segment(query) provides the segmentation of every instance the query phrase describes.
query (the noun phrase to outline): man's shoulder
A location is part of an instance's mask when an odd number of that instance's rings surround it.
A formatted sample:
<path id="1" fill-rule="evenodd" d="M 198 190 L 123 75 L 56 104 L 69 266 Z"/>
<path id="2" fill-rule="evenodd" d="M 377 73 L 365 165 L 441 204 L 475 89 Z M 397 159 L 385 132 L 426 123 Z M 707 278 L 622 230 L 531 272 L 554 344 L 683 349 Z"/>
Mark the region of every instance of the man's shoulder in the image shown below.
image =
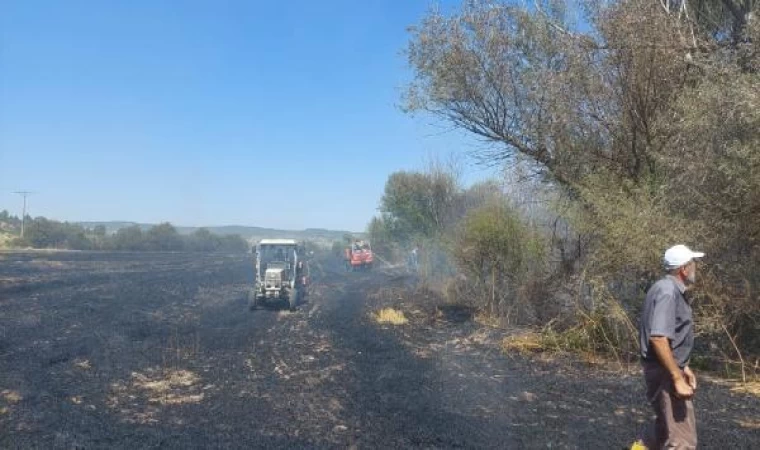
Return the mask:
<path id="1" fill-rule="evenodd" d="M 671 276 L 667 275 L 666 275 L 657 280 L 652 287 L 656 286 L 661 287 L 659 288 L 665 287 L 669 288 L 674 286 L 675 284 Z"/>
<path id="2" fill-rule="evenodd" d="M 673 293 L 677 286 L 670 276 L 665 276 L 654 283 L 650 288 L 648 294 L 649 296 L 656 295 L 667 295 Z"/>

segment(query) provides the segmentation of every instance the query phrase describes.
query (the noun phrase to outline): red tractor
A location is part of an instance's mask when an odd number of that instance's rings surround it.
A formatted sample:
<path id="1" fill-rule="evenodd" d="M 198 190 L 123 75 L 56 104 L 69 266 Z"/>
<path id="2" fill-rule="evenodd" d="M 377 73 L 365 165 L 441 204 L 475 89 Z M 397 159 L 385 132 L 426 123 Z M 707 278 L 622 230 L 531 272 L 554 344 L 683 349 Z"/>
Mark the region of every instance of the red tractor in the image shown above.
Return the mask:
<path id="1" fill-rule="evenodd" d="M 344 254 L 345 266 L 347 271 L 368 270 L 372 268 L 374 261 L 374 257 L 369 242 L 365 241 L 356 241 L 348 247 L 344 249 Z"/>

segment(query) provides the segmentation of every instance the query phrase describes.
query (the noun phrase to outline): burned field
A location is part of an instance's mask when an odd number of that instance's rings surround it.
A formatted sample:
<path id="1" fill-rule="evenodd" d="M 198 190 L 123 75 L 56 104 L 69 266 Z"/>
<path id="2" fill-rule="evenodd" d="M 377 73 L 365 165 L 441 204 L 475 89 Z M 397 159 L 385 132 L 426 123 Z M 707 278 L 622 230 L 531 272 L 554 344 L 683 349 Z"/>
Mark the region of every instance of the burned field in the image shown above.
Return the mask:
<path id="1" fill-rule="evenodd" d="M 274 308 L 249 312 L 244 292 L 252 280 L 250 259 L 242 255 L 62 253 L 0 253 L 0 448 L 619 448 L 630 443 L 648 414 L 638 375 L 592 369 L 571 360 L 531 358 L 503 355 L 497 335 L 462 314 L 441 314 L 434 297 L 412 289 L 409 278 L 379 272 L 358 274 L 320 270 L 307 302 L 292 313 Z M 760 444 L 760 402 L 756 397 L 704 380 L 696 404 L 703 448 L 757 448 Z"/>

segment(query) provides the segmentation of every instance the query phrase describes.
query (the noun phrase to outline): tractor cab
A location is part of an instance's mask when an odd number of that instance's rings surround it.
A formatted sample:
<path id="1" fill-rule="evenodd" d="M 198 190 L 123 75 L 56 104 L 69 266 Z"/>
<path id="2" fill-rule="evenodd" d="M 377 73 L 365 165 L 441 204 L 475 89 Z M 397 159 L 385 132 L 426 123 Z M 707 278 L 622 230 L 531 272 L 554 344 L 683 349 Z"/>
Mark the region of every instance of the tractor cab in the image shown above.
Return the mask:
<path id="1" fill-rule="evenodd" d="M 255 246 L 255 286 L 250 295 L 251 308 L 255 309 L 261 302 L 274 299 L 287 302 L 292 311 L 306 293 L 306 289 L 308 282 L 308 267 L 303 246 L 293 239 L 263 239 Z"/>

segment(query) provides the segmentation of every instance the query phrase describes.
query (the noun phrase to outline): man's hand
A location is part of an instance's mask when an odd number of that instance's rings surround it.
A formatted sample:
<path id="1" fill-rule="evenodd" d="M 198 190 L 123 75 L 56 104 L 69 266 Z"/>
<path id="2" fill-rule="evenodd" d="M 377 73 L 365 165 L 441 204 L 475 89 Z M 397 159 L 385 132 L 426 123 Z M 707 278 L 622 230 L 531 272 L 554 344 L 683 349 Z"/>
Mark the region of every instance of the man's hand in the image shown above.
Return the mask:
<path id="1" fill-rule="evenodd" d="M 697 388 L 697 380 L 695 375 L 687 365 L 684 369 L 684 373 L 685 379 L 694 392 Z"/>
<path id="2" fill-rule="evenodd" d="M 694 396 L 694 392 L 692 388 L 686 381 L 683 377 L 679 376 L 674 378 L 674 392 L 677 397 L 684 399 L 688 399 Z"/>
<path id="3" fill-rule="evenodd" d="M 677 397 L 686 399 L 691 398 L 694 394 L 694 389 L 696 386 L 696 379 L 690 369 L 681 370 L 678 366 L 675 360 L 667 337 L 659 336 L 654 336 L 649 339 L 660 362 L 667 371 L 671 374 L 674 385 L 674 393 Z"/>

